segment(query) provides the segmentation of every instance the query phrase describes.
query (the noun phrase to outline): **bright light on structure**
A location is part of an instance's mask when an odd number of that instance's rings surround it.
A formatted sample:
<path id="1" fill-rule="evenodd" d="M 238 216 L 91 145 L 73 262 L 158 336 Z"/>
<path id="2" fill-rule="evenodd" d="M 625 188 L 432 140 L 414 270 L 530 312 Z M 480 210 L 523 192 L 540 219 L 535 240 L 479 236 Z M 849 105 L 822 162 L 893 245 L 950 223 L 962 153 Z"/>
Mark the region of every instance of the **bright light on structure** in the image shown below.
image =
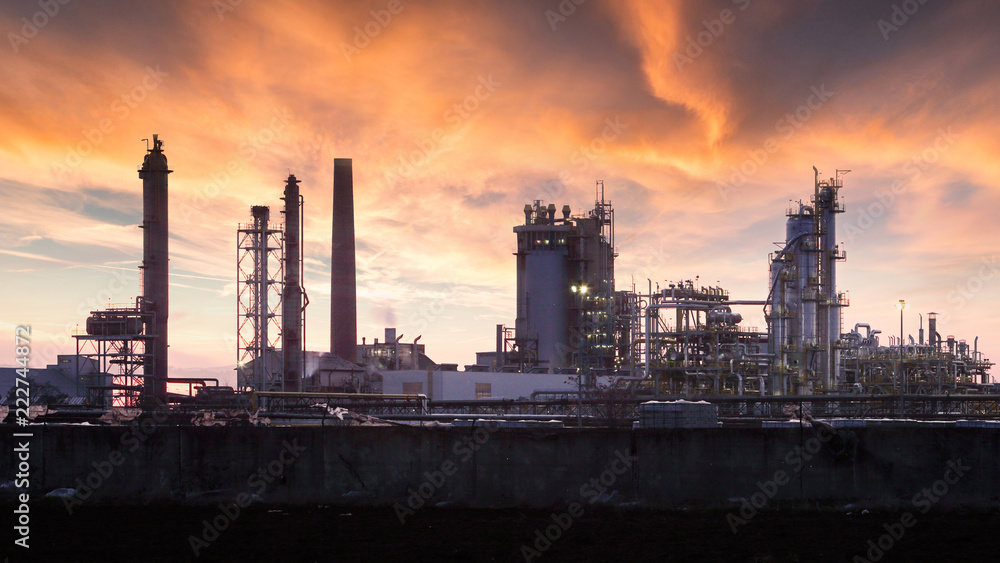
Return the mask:
<path id="1" fill-rule="evenodd" d="M 899 300 L 897 304 L 895 304 L 895 308 L 902 311 L 906 308 L 906 304 L 905 300 Z"/>
<path id="2" fill-rule="evenodd" d="M 579 289 L 581 294 L 586 294 L 588 290 L 588 287 L 585 285 L 581 285 Z"/>

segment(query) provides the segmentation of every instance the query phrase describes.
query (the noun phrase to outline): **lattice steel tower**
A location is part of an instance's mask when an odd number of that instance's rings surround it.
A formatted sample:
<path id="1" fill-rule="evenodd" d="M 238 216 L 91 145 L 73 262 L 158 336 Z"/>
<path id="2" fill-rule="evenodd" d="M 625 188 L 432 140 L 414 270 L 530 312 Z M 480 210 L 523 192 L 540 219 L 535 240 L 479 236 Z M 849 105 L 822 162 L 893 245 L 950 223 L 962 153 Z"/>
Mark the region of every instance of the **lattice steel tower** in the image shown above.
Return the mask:
<path id="1" fill-rule="evenodd" d="M 238 346 L 237 355 L 238 387 L 242 390 L 252 389 L 266 391 L 282 390 L 282 360 L 275 348 L 280 340 L 280 327 L 283 268 L 283 236 L 282 229 L 271 227 L 268 206 L 252 206 L 251 211 L 253 223 L 240 225 L 237 234 L 237 246 Z"/>

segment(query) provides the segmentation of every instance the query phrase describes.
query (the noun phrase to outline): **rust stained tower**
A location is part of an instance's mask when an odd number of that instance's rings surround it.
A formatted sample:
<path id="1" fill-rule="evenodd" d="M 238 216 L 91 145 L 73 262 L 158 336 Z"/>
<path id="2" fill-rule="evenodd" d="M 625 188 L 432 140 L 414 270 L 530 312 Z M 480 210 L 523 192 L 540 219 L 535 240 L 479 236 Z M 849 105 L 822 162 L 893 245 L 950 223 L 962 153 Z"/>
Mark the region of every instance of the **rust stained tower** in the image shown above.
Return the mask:
<path id="1" fill-rule="evenodd" d="M 285 226 L 284 283 L 282 301 L 282 339 L 284 390 L 288 392 L 298 392 L 303 369 L 302 349 L 303 345 L 303 292 L 301 282 L 301 208 L 298 181 L 294 175 L 289 175 L 286 182 L 283 198 L 284 202 Z"/>
<path id="2" fill-rule="evenodd" d="M 139 175 L 143 182 L 143 207 L 144 250 L 142 267 L 143 309 L 152 314 L 146 322 L 145 333 L 150 338 L 144 368 L 146 396 L 163 402 L 167 401 L 168 355 L 168 315 L 169 311 L 168 260 L 168 174 L 172 172 L 168 168 L 167 159 L 162 150 L 162 141 L 154 134 L 152 147 L 145 156 Z"/>
<path id="3" fill-rule="evenodd" d="M 357 362 L 356 264 L 355 248 L 352 160 L 345 158 L 334 159 L 334 178 L 331 279 L 331 353 L 351 362 Z"/>

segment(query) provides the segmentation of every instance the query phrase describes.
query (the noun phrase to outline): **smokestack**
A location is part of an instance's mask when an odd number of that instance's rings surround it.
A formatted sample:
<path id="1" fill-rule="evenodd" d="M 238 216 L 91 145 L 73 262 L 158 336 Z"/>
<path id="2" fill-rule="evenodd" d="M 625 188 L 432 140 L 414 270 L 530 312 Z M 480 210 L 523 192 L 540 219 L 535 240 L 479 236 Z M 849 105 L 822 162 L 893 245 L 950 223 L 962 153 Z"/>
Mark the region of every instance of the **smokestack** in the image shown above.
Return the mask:
<path id="1" fill-rule="evenodd" d="M 331 353 L 352 362 L 357 362 L 356 262 L 355 246 L 352 159 L 339 158 L 334 160 L 334 180 L 332 248 L 331 313 Z"/>
<path id="2" fill-rule="evenodd" d="M 920 323 L 918 336 L 919 340 L 919 345 L 924 345 L 924 331 L 922 314 L 918 314 L 918 315 L 920 319 Z"/>
<path id="3" fill-rule="evenodd" d="M 146 335 L 152 336 L 151 349 L 147 348 L 146 353 L 150 356 L 144 362 L 145 389 L 147 396 L 165 403 L 167 399 L 168 357 L 168 298 L 169 294 L 168 279 L 168 174 L 172 172 L 167 165 L 167 159 L 162 151 L 162 143 L 154 133 L 152 148 L 147 151 L 138 177 L 143 181 L 143 209 L 144 250 L 142 266 L 143 299 L 142 310 L 151 315 L 146 322 L 145 331 Z"/>
<path id="4" fill-rule="evenodd" d="M 282 305 L 282 326 L 283 378 L 285 392 L 298 392 L 302 374 L 303 322 L 302 315 L 301 259 L 301 211 L 298 181 L 294 175 L 288 175 L 283 197 L 284 203 L 285 227 L 284 282 Z"/>

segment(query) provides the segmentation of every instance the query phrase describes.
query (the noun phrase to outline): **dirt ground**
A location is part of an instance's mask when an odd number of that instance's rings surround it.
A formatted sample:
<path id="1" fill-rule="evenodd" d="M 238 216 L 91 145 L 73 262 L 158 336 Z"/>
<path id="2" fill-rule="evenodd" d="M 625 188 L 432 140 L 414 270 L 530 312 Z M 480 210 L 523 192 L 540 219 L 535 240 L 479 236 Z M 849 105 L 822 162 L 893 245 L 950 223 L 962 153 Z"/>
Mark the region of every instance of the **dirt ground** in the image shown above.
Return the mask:
<path id="1" fill-rule="evenodd" d="M 9 538 L 0 552 L 11 561 L 292 561 L 387 561 L 468 562 L 507 561 L 810 562 L 875 561 L 865 554 L 892 528 L 900 538 L 883 537 L 881 543 L 888 548 L 878 561 L 996 561 L 1000 511 L 916 514 L 912 528 L 898 525 L 902 513 L 818 510 L 775 510 L 755 515 L 733 533 L 726 511 L 659 511 L 582 507 L 578 510 L 489 510 L 426 508 L 414 512 L 402 525 L 393 508 L 249 506 L 230 518 L 217 506 L 77 507 L 70 516 L 61 503 L 49 501 L 31 506 L 30 550 L 15 547 Z M 13 506 L 0 506 L 9 523 L 14 521 Z M 217 523 L 221 530 L 205 529 L 206 523 Z M 4 525 L 6 537 L 12 526 Z"/>

